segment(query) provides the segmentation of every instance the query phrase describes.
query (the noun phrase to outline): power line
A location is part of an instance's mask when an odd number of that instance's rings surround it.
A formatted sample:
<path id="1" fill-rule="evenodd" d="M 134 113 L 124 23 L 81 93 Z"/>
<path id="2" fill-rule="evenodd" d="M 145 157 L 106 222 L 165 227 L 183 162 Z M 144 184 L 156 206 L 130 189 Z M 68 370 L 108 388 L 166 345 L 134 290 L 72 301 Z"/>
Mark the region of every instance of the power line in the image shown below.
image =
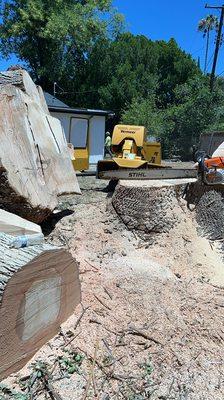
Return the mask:
<path id="1" fill-rule="evenodd" d="M 84 91 L 80 92 L 76 91 L 78 92 L 72 92 L 70 91 L 66 92 L 68 91 L 64 91 L 61 93 L 57 93 L 61 95 L 68 94 L 80 94 L 91 93 L 98 92 L 97 88 L 96 90 Z"/>
<path id="2" fill-rule="evenodd" d="M 200 49 L 196 50 L 193 52 L 191 52 L 192 57 L 193 55 L 198 53 L 202 51 L 204 48 L 204 47 L 203 45 Z"/>
<path id="3" fill-rule="evenodd" d="M 210 58 L 208 62 L 206 67 L 206 71 L 204 72 L 207 72 L 207 69 L 211 63 L 214 56 L 214 51 Z"/>
<path id="4" fill-rule="evenodd" d="M 59 86 L 57 82 L 54 82 L 54 97 L 56 97 L 56 94 L 62 95 L 71 94 L 80 94 L 91 93 L 98 92 L 98 91 L 96 88 L 95 90 L 83 91 L 82 92 L 78 91 L 73 92 L 71 91 L 66 91 L 61 87 Z M 62 91 L 60 92 L 56 90 L 57 87 Z"/>

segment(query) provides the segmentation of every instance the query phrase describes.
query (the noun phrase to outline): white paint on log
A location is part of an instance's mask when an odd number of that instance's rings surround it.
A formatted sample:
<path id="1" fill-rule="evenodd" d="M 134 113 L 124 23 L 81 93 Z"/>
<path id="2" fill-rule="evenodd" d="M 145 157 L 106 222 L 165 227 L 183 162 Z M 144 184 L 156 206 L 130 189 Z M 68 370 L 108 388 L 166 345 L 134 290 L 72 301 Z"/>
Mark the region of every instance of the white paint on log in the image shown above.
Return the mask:
<path id="1" fill-rule="evenodd" d="M 24 341 L 28 340 L 34 336 L 39 331 L 55 321 L 58 316 L 60 308 L 61 296 L 61 276 L 55 276 L 54 278 L 38 281 L 33 284 L 29 290 L 25 295 L 25 311 L 23 317 L 23 321 L 24 327 L 22 336 L 22 340 Z"/>

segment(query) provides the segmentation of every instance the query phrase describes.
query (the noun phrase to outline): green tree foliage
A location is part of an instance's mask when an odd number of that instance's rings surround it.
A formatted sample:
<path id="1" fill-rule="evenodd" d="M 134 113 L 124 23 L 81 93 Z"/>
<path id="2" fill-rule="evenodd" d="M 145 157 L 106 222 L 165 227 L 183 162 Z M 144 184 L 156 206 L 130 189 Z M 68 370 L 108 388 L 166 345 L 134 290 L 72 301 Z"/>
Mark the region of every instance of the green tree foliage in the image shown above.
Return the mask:
<path id="1" fill-rule="evenodd" d="M 159 137 L 161 137 L 163 133 L 163 114 L 161 110 L 160 111 L 156 108 L 154 98 L 148 98 L 145 99 L 141 98 L 135 98 L 131 103 L 127 110 L 124 111 L 122 115 L 121 122 L 125 124 L 136 125 L 141 125 L 147 127 L 148 136 Z"/>
<path id="2" fill-rule="evenodd" d="M 146 126 L 149 134 L 161 139 L 165 157 L 169 157 L 176 153 L 181 156 L 184 161 L 192 158 L 192 146 L 198 144 L 200 134 L 205 130 L 222 129 L 224 125 L 224 93 L 222 87 L 222 83 L 218 83 L 212 94 L 210 91 L 209 82 L 205 77 L 195 76 L 185 83 L 181 85 L 177 85 L 174 91 L 174 101 L 166 107 L 158 109 L 155 104 L 151 99 L 142 99 L 134 100 L 128 108 L 122 113 L 122 122 L 131 124 L 134 123 Z"/>
<path id="3" fill-rule="evenodd" d="M 80 87 L 80 91 L 89 91 L 90 93 L 87 98 L 91 106 L 97 105 L 108 109 L 112 109 L 117 112 L 119 118 L 121 110 L 135 98 L 139 96 L 143 97 L 153 95 L 157 82 L 156 69 L 157 61 L 157 57 L 153 49 L 153 42 L 142 36 L 135 36 L 129 33 L 120 34 L 115 40 L 102 39 L 97 42 L 89 54 L 85 72 L 85 79 Z"/>
<path id="4" fill-rule="evenodd" d="M 52 81 L 59 81 L 67 75 L 67 80 L 74 78 L 77 69 L 82 68 L 85 63 L 85 55 L 93 45 L 96 40 L 106 35 L 106 32 L 113 32 L 118 25 L 120 20 L 118 15 L 112 15 L 111 10 L 111 0 L 11 0 L 7 0 L 3 3 L 1 12 L 2 18 L 2 23 L 0 26 L 0 47 L 3 54 L 7 56 L 13 53 L 27 65 L 37 82 L 47 88 L 52 87 Z M 107 18 L 102 18 L 102 16 L 107 16 Z"/>
<path id="5" fill-rule="evenodd" d="M 178 86 L 175 91 L 175 103 L 164 111 L 163 117 L 164 123 L 163 125 L 164 129 L 163 135 L 164 147 L 172 152 L 172 146 L 175 145 L 183 159 L 189 159 L 191 156 L 191 149 L 193 144 L 197 145 L 201 133 L 215 121 L 216 117 L 216 109 L 215 105 L 223 96 L 217 91 L 211 93 L 208 83 L 206 82 L 204 78 L 195 77 L 187 83 Z"/>
<path id="6" fill-rule="evenodd" d="M 91 105 L 97 102 L 97 97 L 100 106 L 106 108 L 116 110 L 119 117 L 121 111 L 126 105 L 131 104 L 132 100 L 138 98 L 147 98 L 156 95 L 156 100 L 158 107 L 163 107 L 172 102 L 174 97 L 174 92 L 176 85 L 184 83 L 196 74 L 201 74 L 196 64 L 191 58 L 179 48 L 176 42 L 172 39 L 168 42 L 160 41 L 154 42 L 141 35 L 135 36 L 129 33 L 120 34 L 114 41 L 106 40 L 99 40 L 93 48 L 89 55 L 86 74 L 85 84 L 80 87 L 84 90 L 89 90 L 93 95 L 88 96 Z M 93 93 L 97 87 L 99 91 Z"/>
<path id="7" fill-rule="evenodd" d="M 175 88 L 179 85 L 186 83 L 190 79 L 196 75 L 201 75 L 201 72 L 195 62 L 190 56 L 180 49 L 175 40 L 173 38 L 167 43 L 163 41 L 156 43 L 159 48 L 159 56 L 157 68 L 157 72 L 159 77 L 159 84 L 157 92 L 160 107 L 165 107 L 169 104 L 174 102 L 175 98 Z"/>
<path id="8" fill-rule="evenodd" d="M 223 80 L 217 78 L 214 93 L 210 93 L 208 81 L 192 57 L 179 48 L 174 39 L 167 41 L 153 41 L 141 35 L 135 36 L 127 32 L 122 34 L 123 26 L 122 18 L 112 7 L 112 0 L 7 0 L 2 3 L 2 22 L 0 26 L 0 49 L 5 57 L 13 53 L 25 63 L 37 83 L 41 84 L 45 90 L 52 92 L 54 80 L 65 90 L 57 96 L 72 106 L 101 107 L 115 111 L 117 116 L 116 122 L 122 121 L 131 124 L 141 124 L 147 127 L 149 134 L 162 138 L 163 147 L 170 156 L 174 146 L 184 159 L 189 158 L 191 145 L 197 143 L 201 130 L 224 126 L 224 114 L 223 99 L 224 87 Z M 209 21 L 209 30 L 211 30 L 216 21 Z M 200 29 L 207 33 L 208 26 L 202 25 Z"/>

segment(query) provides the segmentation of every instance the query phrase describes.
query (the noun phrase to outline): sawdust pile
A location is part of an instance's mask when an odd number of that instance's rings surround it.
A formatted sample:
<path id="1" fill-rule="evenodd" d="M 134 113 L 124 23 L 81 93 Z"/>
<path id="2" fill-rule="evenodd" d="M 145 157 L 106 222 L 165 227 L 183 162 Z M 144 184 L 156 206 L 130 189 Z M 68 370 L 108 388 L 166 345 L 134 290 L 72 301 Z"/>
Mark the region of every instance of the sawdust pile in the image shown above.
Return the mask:
<path id="1" fill-rule="evenodd" d="M 117 399 L 157 399 L 220 400 L 224 398 L 223 374 L 224 340 L 223 318 L 224 268 L 221 251 L 221 240 L 212 241 L 200 234 L 200 227 L 196 221 L 196 213 L 188 208 L 186 200 L 182 196 L 182 187 L 175 193 L 172 188 L 163 190 L 160 197 L 151 198 L 151 194 L 143 193 L 142 198 L 147 199 L 147 207 L 137 215 L 133 213 L 134 201 L 127 198 L 126 209 L 130 219 L 125 221 L 115 211 L 113 205 L 117 201 L 102 191 L 103 183 L 99 183 L 91 178 L 79 178 L 83 197 L 65 197 L 60 204 L 62 209 L 67 208 L 75 212 L 59 221 L 48 238 L 49 242 L 68 246 L 71 252 L 79 261 L 82 280 L 83 303 L 84 313 L 80 307 L 80 320 L 73 316 L 62 327 L 62 332 L 58 335 L 36 355 L 33 361 L 40 359 L 47 361 L 54 370 L 53 387 L 63 400 L 94 399 L 104 400 Z M 84 356 L 83 361 L 76 371 L 68 377 L 64 377 L 57 361 L 59 356 L 65 356 L 65 350 Z M 18 378 L 31 373 L 30 364 L 18 376 L 9 378 L 6 383 L 14 386 L 18 391 Z M 157 212 L 155 202 L 159 200 L 168 205 Z M 145 215 L 150 210 L 157 213 L 157 219 Z M 33 389 L 34 398 L 44 399 L 44 393 L 39 393 L 37 398 Z"/>

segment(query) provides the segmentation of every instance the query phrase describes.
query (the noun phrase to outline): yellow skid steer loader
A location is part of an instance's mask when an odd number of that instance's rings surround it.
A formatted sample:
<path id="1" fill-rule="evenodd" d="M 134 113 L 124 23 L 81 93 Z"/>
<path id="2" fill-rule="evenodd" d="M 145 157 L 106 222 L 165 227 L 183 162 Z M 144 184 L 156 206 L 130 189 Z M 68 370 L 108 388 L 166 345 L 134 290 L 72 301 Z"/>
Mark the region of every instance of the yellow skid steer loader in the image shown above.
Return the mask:
<path id="1" fill-rule="evenodd" d="M 197 178 L 197 171 L 192 169 L 176 169 L 165 167 L 161 164 L 161 143 L 154 141 L 147 141 L 147 132 L 145 126 L 116 125 L 113 132 L 112 137 L 111 150 L 114 156 L 110 159 L 105 159 L 98 162 L 97 171 L 97 178 L 102 179 L 116 180 L 123 179 L 164 179 L 187 178 Z"/>

